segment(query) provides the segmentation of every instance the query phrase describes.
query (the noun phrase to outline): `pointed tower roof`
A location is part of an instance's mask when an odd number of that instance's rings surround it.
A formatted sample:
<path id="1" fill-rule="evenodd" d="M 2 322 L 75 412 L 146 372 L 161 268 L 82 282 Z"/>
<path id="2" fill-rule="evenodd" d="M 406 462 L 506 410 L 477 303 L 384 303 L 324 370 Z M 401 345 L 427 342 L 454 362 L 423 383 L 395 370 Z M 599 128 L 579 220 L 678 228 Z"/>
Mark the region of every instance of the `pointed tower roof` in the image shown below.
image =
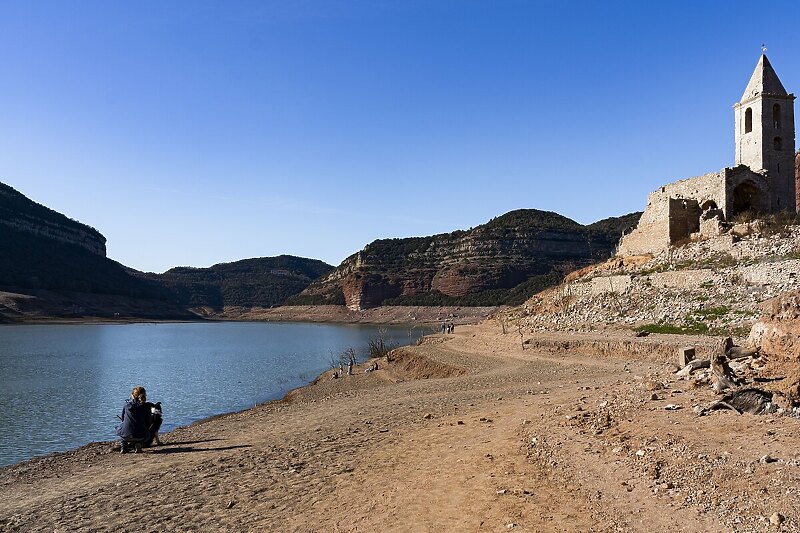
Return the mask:
<path id="1" fill-rule="evenodd" d="M 765 93 L 775 95 L 787 95 L 787 93 L 769 61 L 766 55 L 762 54 L 751 77 L 742 97 L 741 102 Z"/>

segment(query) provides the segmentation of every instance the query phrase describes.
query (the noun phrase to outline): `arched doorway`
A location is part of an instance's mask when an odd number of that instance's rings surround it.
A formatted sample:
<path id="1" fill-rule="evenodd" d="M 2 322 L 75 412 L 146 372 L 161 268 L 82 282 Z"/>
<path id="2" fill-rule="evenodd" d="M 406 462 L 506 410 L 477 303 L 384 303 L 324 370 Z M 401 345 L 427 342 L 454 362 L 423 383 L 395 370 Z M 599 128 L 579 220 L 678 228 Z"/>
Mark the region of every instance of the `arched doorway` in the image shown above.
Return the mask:
<path id="1" fill-rule="evenodd" d="M 754 213 L 759 213 L 762 207 L 761 192 L 757 186 L 751 182 L 747 181 L 736 186 L 733 192 L 733 206 L 732 215 L 734 216 L 747 211 Z"/>

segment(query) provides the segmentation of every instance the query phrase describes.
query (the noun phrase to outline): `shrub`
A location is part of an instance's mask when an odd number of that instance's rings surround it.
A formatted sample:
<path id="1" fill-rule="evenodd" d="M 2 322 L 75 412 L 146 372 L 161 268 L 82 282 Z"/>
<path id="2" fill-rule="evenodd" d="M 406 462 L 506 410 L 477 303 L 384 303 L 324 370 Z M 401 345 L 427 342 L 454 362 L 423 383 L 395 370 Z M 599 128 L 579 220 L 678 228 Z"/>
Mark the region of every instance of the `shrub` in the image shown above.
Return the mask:
<path id="1" fill-rule="evenodd" d="M 381 358 L 385 357 L 389 360 L 389 354 L 396 346 L 386 342 L 385 337 L 386 333 L 386 329 L 379 329 L 378 336 L 368 341 L 368 352 L 371 358 Z"/>

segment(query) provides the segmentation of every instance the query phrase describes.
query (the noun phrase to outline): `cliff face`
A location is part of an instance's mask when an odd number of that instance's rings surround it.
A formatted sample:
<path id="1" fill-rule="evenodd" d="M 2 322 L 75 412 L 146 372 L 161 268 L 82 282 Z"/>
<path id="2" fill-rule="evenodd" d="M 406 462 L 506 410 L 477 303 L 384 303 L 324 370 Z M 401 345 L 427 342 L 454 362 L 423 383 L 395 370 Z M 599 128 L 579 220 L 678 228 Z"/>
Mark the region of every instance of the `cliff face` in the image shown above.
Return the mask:
<path id="1" fill-rule="evenodd" d="M 378 240 L 348 258 L 336 269 L 310 286 L 298 297 L 286 303 L 335 303 L 340 298 L 350 309 L 364 309 L 384 304 L 405 305 L 492 305 L 521 303 L 532 293 L 558 282 L 565 273 L 610 256 L 624 231 L 634 227 L 641 213 L 637 213 L 584 226 L 558 214 L 534 210 L 519 210 L 508 213 L 472 230 L 415 238 Z"/>
<path id="2" fill-rule="evenodd" d="M 22 320 L 52 317 L 66 318 L 97 317 L 135 317 L 185 319 L 195 316 L 172 303 L 170 293 L 160 284 L 132 276 L 124 266 L 106 257 L 105 238 L 93 228 L 74 221 L 29 199 L 10 187 L 0 183 L 0 320 Z"/>
<path id="3" fill-rule="evenodd" d="M 0 229 L 5 228 L 12 230 L 33 234 L 57 241 L 63 244 L 78 246 L 100 256 L 106 257 L 106 238 L 93 228 L 73 220 L 63 215 L 29 199 L 14 189 L 7 185 L 0 183 Z"/>

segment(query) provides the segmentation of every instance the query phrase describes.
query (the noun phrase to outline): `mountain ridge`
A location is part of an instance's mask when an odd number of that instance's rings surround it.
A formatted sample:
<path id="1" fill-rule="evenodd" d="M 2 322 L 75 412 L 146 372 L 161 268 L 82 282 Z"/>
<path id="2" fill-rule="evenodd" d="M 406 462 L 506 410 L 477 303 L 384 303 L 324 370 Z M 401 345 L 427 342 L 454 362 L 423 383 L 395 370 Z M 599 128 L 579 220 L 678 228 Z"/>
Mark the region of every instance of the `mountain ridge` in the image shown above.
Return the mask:
<path id="1" fill-rule="evenodd" d="M 333 271 L 315 282 L 297 296 L 291 298 L 285 303 L 292 305 L 346 304 L 351 309 L 365 309 L 382 305 L 486 305 L 519 304 L 532 294 L 556 283 L 568 272 L 611 255 L 622 233 L 634 227 L 641 213 L 608 218 L 586 226 L 557 213 L 532 209 L 520 209 L 506 213 L 470 230 L 461 230 L 424 237 L 375 240 L 347 258 Z"/>

